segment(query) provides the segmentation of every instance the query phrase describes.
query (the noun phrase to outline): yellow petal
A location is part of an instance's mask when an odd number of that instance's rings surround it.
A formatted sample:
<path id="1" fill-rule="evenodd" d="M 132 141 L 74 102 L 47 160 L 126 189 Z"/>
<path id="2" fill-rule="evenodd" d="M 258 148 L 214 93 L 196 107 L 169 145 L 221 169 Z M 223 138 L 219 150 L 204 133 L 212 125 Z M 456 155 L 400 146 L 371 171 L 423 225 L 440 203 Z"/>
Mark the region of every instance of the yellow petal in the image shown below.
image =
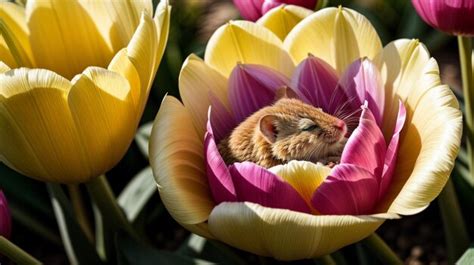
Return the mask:
<path id="1" fill-rule="evenodd" d="M 156 25 L 157 30 L 158 44 L 157 52 L 155 62 L 155 73 L 157 69 L 164 53 L 168 38 L 169 33 L 170 21 L 171 5 L 170 7 L 167 0 L 163 0 L 158 4 L 154 18 L 154 21 Z"/>
<path id="2" fill-rule="evenodd" d="M 314 13 L 314 12 L 308 9 L 302 7 L 291 5 L 280 5 L 280 6 L 269 11 L 256 22 L 258 24 L 264 26 L 269 29 L 274 33 L 282 40 L 286 39 L 285 38 L 295 25 L 308 16 Z"/>
<path id="3" fill-rule="evenodd" d="M 160 194 L 162 200 L 167 209 L 175 220 L 184 225 L 200 224 L 206 221 L 211 211 L 215 204 L 211 196 L 206 175 L 204 160 L 203 140 L 197 136 L 196 132 L 192 127 L 192 119 L 187 109 L 176 99 L 167 95 L 163 101 L 159 111 L 155 120 L 150 141 L 150 161 Z"/>
<path id="4" fill-rule="evenodd" d="M 80 3 L 75 1 L 53 0 L 32 0 L 27 2 L 26 9 L 26 14 L 27 24 L 30 31 L 29 37 L 37 67 L 49 69 L 69 79 L 75 75 L 80 73 L 90 65 L 103 67 L 107 66 L 114 54 L 112 48 L 108 46 L 105 40 L 105 36 L 102 36 L 96 25 L 87 12 Z"/>
<path id="5" fill-rule="evenodd" d="M 386 210 L 401 214 L 414 214 L 426 208 L 429 204 L 439 193 L 444 186 L 454 165 L 454 160 L 458 152 L 462 131 L 462 118 L 457 100 L 449 88 L 440 82 L 438 65 L 435 60 L 430 58 L 426 48 L 416 40 L 399 40 L 386 46 L 382 55 L 382 67 L 384 74 L 386 90 L 390 92 L 389 100 L 396 101 L 400 99 L 404 102 L 407 110 L 407 119 L 401 136 L 396 170 L 386 197 L 378 209 L 381 211 Z M 396 108 L 387 108 L 385 116 L 388 121 L 393 120 L 396 114 Z"/>
<path id="6" fill-rule="evenodd" d="M 87 155 L 88 167 L 83 169 L 89 171 L 88 177 L 90 178 L 98 176 L 111 169 L 122 158 L 133 139 L 137 124 L 136 111 L 132 103 L 129 82 L 117 73 L 100 68 L 94 67 L 89 67 L 80 75 L 76 76 L 73 80 L 73 85 L 68 96 L 69 105 L 84 149 Z"/>
<path id="7" fill-rule="evenodd" d="M 1 124 L 0 129 L 0 151 L 2 160 L 11 167 L 24 174 L 43 181 L 66 182 L 76 182 L 85 178 L 87 173 L 84 167 L 86 168 L 85 153 L 79 140 L 66 98 L 71 85 L 69 81 L 51 71 L 40 69 L 29 70 L 23 67 L 0 74 L 0 115 Z"/>
<path id="8" fill-rule="evenodd" d="M 138 110 L 141 106 L 141 84 L 140 77 L 137 70 L 134 65 L 131 61 L 127 54 L 127 50 L 128 49 L 124 48 L 115 55 L 108 67 L 108 70 L 113 71 L 119 74 L 129 82 L 131 96 L 134 107 Z M 140 115 L 141 117 L 141 113 L 137 111 L 137 116 Z M 139 119 L 139 117 L 136 118 Z"/>
<path id="9" fill-rule="evenodd" d="M 149 15 L 144 13 L 141 18 L 140 23 L 127 48 L 127 55 L 139 74 L 141 87 L 140 98 L 139 102 L 141 107 L 139 113 L 141 114 L 145 106 L 153 79 L 156 71 L 155 64 L 156 55 L 158 47 L 156 26 L 153 20 Z"/>
<path id="10" fill-rule="evenodd" d="M 403 214 L 415 214 L 426 208 L 432 200 L 436 198 L 444 186 L 452 170 L 459 148 L 462 132 L 462 115 L 459 109 L 453 106 L 458 105 L 455 98 L 448 86 L 436 86 L 427 91 L 421 99 L 413 113 L 408 114 L 408 119 L 401 137 L 397 165 L 386 199 L 387 204 L 392 202 L 387 211 Z"/>
<path id="11" fill-rule="evenodd" d="M 216 238 L 225 242 L 232 246 L 263 256 L 270 256 L 280 260 L 293 260 L 317 257 L 330 253 L 342 247 L 360 240 L 374 232 L 386 219 L 396 218 L 396 216 L 387 214 L 368 216 L 341 216 L 334 215 L 318 216 L 281 209 L 268 208 L 252 203 L 232 203 L 224 202 L 215 207 L 208 220 L 209 229 Z"/>
<path id="12" fill-rule="evenodd" d="M 330 168 L 319 163 L 317 164 L 305 161 L 291 161 L 286 164 L 273 167 L 268 170 L 279 176 L 291 185 L 302 197 L 306 201 L 309 206 L 311 206 L 311 197 L 315 191 L 329 174 L 331 170 Z"/>
<path id="13" fill-rule="evenodd" d="M 421 44 L 418 40 L 413 40 L 401 39 L 388 44 L 378 56 L 375 60 L 381 70 L 385 86 L 385 105 L 384 120 L 382 128 L 386 139 L 392 134 L 394 125 L 393 121 L 396 117 L 398 109 L 397 97 L 400 96 L 402 100 L 406 99 L 410 93 L 415 93 L 422 95 L 427 89 L 440 84 L 438 66 L 433 64 L 433 62 L 429 63 L 430 59 L 429 53 L 425 46 Z M 433 75 L 437 79 L 429 87 L 425 87 L 425 84 L 418 84 L 418 80 L 425 78 L 432 78 Z M 434 75 L 430 74 L 435 70 Z"/>
<path id="14" fill-rule="evenodd" d="M 0 74 L 6 72 L 10 70 L 10 67 L 4 63 L 5 62 L 0 61 Z"/>
<path id="15" fill-rule="evenodd" d="M 290 77 L 294 69 L 294 63 L 288 54 L 283 48 L 281 40 L 272 32 L 268 29 L 264 27 L 248 21 L 231 21 L 225 25 L 221 26 L 212 36 L 207 45 L 205 55 L 205 62 L 221 73 L 223 76 L 228 77 L 238 62 L 249 64 L 259 64 L 271 67 Z"/>
<path id="16" fill-rule="evenodd" d="M 9 29 L 10 33 L 14 36 L 10 36 L 15 40 L 15 46 L 18 51 L 23 62 L 21 66 L 28 67 L 32 67 L 34 64 L 31 47 L 29 41 L 28 37 L 29 33 L 26 23 L 25 12 L 25 8 L 17 4 L 9 2 L 0 2 L 0 17 Z M 13 59 L 12 57 L 7 55 L 7 53 L 10 53 L 6 44 L 2 37 L 0 37 L 0 58 L 6 62 L 9 66 L 13 68 L 20 67 Z M 3 59 L 6 57 L 7 59 Z"/>
<path id="17" fill-rule="evenodd" d="M 203 139 L 206 128 L 208 110 L 211 103 L 209 99 L 209 94 L 211 93 L 215 95 L 227 108 L 229 105 L 227 97 L 227 79 L 219 73 L 204 63 L 200 58 L 193 54 L 191 54 L 183 64 L 180 74 L 179 81 L 179 92 L 184 104 L 191 114 L 192 121 L 198 133 L 198 138 Z"/>
<path id="18" fill-rule="evenodd" d="M 336 69 L 340 75 L 347 67 L 351 63 L 356 59 L 366 57 L 372 59 L 381 51 L 382 47 L 381 42 L 375 30 L 369 21 L 362 15 L 353 10 L 346 8 L 326 8 L 316 12 L 300 23 L 290 32 L 285 40 L 284 45 L 296 62 L 300 62 L 307 57 L 308 53 L 324 60 Z"/>
<path id="19" fill-rule="evenodd" d="M 8 46 L 2 36 L 0 36 L 0 60 L 4 62 L 5 64 L 14 68 L 17 68 L 18 66 L 18 65 L 11 53 L 8 47 Z"/>
<path id="20" fill-rule="evenodd" d="M 152 14 L 152 2 L 148 0 L 134 0 L 112 1 L 100 1 L 80 0 L 79 3 L 95 24 L 99 33 L 102 35 L 108 46 L 112 48 L 113 51 L 118 51 L 128 44 L 136 29 L 139 23 L 142 12 L 145 12 L 150 15 Z"/>

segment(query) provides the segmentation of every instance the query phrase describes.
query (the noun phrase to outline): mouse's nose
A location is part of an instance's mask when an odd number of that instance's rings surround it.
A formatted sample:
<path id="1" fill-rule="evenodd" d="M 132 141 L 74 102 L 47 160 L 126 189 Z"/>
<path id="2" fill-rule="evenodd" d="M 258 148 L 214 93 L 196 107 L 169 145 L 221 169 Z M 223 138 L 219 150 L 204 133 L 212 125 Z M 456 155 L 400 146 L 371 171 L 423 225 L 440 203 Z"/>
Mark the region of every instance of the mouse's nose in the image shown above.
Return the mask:
<path id="1" fill-rule="evenodd" d="M 334 126 L 335 128 L 336 129 L 341 132 L 342 135 L 345 136 L 347 132 L 347 127 L 345 122 L 339 119 L 337 120 L 336 121 Z"/>
<path id="2" fill-rule="evenodd" d="M 335 123 L 335 128 L 342 131 L 346 130 L 346 125 L 344 121 L 338 119 Z"/>

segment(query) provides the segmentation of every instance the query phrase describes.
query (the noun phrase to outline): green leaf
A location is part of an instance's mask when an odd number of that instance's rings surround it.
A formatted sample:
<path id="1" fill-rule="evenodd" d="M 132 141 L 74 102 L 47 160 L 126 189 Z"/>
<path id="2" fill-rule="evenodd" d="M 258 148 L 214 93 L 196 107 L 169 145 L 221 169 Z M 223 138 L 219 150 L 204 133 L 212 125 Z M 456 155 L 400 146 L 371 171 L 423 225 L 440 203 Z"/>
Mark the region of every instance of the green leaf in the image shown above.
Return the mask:
<path id="1" fill-rule="evenodd" d="M 137 174 L 127 185 L 119 196 L 118 199 L 118 203 L 123 209 L 126 215 L 128 220 L 132 222 L 136 220 L 136 218 L 148 201 L 157 191 L 157 187 L 153 177 L 153 175 L 151 167 L 147 167 Z"/>
<path id="2" fill-rule="evenodd" d="M 204 260 L 196 259 L 173 253 L 155 249 L 150 246 L 135 240 L 125 233 L 119 232 L 116 237 L 117 259 L 119 265 L 132 265 L 164 264 L 183 265 L 188 265 L 192 264 L 197 265 L 208 265 L 215 264 Z"/>
<path id="3" fill-rule="evenodd" d="M 45 215 L 47 217 L 52 216 L 52 210 L 45 187 L 43 183 L 24 176 L 9 168 L 2 163 L 0 163 L 0 186 L 3 190 L 8 200 L 16 200 L 19 204 L 27 206 L 31 209 Z"/>
<path id="4" fill-rule="evenodd" d="M 217 241 L 213 241 L 194 234 L 191 234 L 178 250 L 177 253 L 183 254 L 187 256 L 190 256 L 207 260 L 220 264 L 237 265 L 243 265 L 248 264 L 241 257 L 239 250 L 230 247 L 224 244 Z"/>
<path id="5" fill-rule="evenodd" d="M 135 137 L 135 140 L 140 150 L 145 157 L 148 158 L 148 146 L 150 138 L 151 132 L 153 126 L 153 122 L 150 122 L 143 125 L 139 128 Z"/>
<path id="6" fill-rule="evenodd" d="M 450 178 L 438 198 L 438 202 L 440 209 L 447 243 L 448 253 L 448 259 L 450 263 L 454 263 L 455 260 L 461 256 L 463 252 L 469 245 L 469 237 L 460 208 L 451 178 Z"/>
<path id="7" fill-rule="evenodd" d="M 47 190 L 44 183 L 22 175 L 0 163 L 0 187 L 4 192 L 8 202 L 14 222 L 34 233 L 42 238 L 47 240 L 54 244 L 61 246 L 62 244 L 60 239 L 57 235 L 57 227 L 53 225 L 55 220 L 53 210 L 51 206 Z"/>
<path id="8" fill-rule="evenodd" d="M 470 248 L 461 256 L 461 257 L 456 263 L 456 264 L 461 265 L 469 265 L 474 264 L 474 246 Z"/>
<path id="9" fill-rule="evenodd" d="M 67 255 L 71 264 L 104 264 L 96 253 L 94 246 L 90 243 L 77 222 L 72 211 L 71 212 L 72 207 L 63 190 L 59 184 L 48 184 L 48 189 L 56 218 Z"/>

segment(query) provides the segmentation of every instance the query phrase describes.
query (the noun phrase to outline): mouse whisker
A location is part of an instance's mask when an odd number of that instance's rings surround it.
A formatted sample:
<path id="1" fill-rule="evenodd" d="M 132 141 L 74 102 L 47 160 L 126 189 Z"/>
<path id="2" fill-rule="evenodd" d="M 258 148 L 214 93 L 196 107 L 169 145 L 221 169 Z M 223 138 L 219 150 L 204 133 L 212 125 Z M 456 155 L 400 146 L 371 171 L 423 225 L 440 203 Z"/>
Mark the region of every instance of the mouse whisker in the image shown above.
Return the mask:
<path id="1" fill-rule="evenodd" d="M 333 91 L 331 95 L 331 97 L 329 103 L 330 106 L 335 103 L 333 102 L 335 101 L 338 90 L 343 90 L 342 86 L 337 85 L 335 89 Z M 343 94 L 346 94 L 344 93 L 346 92 L 342 91 Z"/>
<path id="2" fill-rule="evenodd" d="M 360 118 L 359 117 L 358 113 L 359 114 L 361 110 L 357 110 L 350 113 L 349 113 L 345 115 L 342 117 L 337 117 L 339 118 L 345 122 L 348 127 L 357 126 L 358 123 Z"/>
<path id="3" fill-rule="evenodd" d="M 352 100 L 353 100 L 357 97 L 354 96 L 352 97 L 347 99 L 347 101 L 337 107 L 335 111 L 334 116 L 338 117 L 342 115 L 344 115 L 344 111 L 345 111 L 349 110 L 347 109 L 350 105 Z"/>

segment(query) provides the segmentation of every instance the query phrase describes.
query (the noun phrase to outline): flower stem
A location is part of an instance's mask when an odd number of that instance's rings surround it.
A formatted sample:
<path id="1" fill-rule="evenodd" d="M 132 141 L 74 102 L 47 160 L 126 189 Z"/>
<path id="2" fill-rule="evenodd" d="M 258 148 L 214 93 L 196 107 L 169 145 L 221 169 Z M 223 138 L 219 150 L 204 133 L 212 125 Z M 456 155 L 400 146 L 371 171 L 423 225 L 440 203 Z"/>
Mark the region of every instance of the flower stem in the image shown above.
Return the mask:
<path id="1" fill-rule="evenodd" d="M 116 198 L 111 189 L 104 174 L 92 180 L 86 184 L 88 190 L 90 195 L 93 199 L 101 213 L 103 218 L 111 228 L 114 227 L 123 229 L 133 235 L 133 229 L 130 223 L 126 218 L 124 213 L 118 204 Z"/>
<path id="2" fill-rule="evenodd" d="M 26 252 L 14 244 L 4 237 L 0 235 L 0 253 L 6 256 L 12 261 L 17 264 L 21 265 L 25 265 L 42 264 L 42 263 Z"/>
<path id="3" fill-rule="evenodd" d="M 373 234 L 363 240 L 362 243 L 373 253 L 385 264 L 403 264 L 403 263 L 400 259 L 386 243 L 375 233 L 373 233 Z"/>
<path id="4" fill-rule="evenodd" d="M 473 154 L 474 146 L 474 123 L 473 125 L 474 106 L 472 100 L 474 100 L 474 90 L 472 66 L 472 43 L 469 37 L 458 36 L 458 41 L 460 61 L 460 65 L 462 76 L 462 82 L 464 99 L 465 113 L 464 111 L 465 117 L 464 118 L 466 126 L 464 127 L 466 128 L 465 133 L 467 137 L 467 149 L 469 168 L 472 177 L 474 175 L 474 158 Z"/>
<path id="5" fill-rule="evenodd" d="M 61 238 L 57 236 L 57 232 L 52 229 L 41 222 L 33 215 L 29 212 L 20 208 L 15 204 L 13 202 L 9 202 L 9 206 L 14 222 L 18 222 L 27 228 L 27 229 L 52 243 L 57 246 L 62 247 L 62 243 Z"/>
<path id="6" fill-rule="evenodd" d="M 71 199 L 72 204 L 78 223 L 83 230 L 85 235 L 91 243 L 92 242 L 94 241 L 94 238 L 90 223 L 88 219 L 87 218 L 86 210 L 85 210 L 82 197 L 81 192 L 78 185 L 76 184 L 72 184 L 68 185 L 69 194 Z"/>
<path id="7" fill-rule="evenodd" d="M 314 259 L 315 264 L 320 265 L 335 265 L 337 264 L 335 260 L 330 256 L 332 255 L 327 255 Z"/>
<path id="8" fill-rule="evenodd" d="M 469 238 L 456 196 L 453 184 L 450 178 L 447 183 L 439 197 L 438 202 L 441 212 L 448 250 L 448 259 L 450 264 L 454 264 L 456 261 L 464 252 L 469 246 Z"/>

